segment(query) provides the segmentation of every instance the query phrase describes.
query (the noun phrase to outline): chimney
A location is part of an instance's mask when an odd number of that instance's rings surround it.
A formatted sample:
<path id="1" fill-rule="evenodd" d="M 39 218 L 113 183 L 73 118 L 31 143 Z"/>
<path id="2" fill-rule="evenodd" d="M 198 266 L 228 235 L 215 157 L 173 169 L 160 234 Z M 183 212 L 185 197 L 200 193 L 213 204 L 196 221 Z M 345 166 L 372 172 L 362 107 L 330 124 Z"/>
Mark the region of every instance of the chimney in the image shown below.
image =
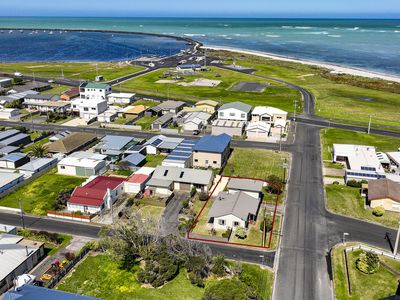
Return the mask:
<path id="1" fill-rule="evenodd" d="M 26 254 L 26 256 L 29 256 L 28 246 L 25 246 Z"/>

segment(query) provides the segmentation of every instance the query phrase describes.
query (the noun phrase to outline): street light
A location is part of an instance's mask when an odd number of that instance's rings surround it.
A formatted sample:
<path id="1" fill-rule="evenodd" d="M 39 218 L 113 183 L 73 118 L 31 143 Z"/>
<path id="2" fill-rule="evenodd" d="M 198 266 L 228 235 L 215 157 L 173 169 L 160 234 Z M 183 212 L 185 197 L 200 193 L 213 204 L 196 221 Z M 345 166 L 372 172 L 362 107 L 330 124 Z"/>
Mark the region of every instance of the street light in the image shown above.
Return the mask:
<path id="1" fill-rule="evenodd" d="M 345 245 L 345 240 L 346 236 L 349 236 L 350 234 L 346 232 L 343 233 L 342 243 Z"/>

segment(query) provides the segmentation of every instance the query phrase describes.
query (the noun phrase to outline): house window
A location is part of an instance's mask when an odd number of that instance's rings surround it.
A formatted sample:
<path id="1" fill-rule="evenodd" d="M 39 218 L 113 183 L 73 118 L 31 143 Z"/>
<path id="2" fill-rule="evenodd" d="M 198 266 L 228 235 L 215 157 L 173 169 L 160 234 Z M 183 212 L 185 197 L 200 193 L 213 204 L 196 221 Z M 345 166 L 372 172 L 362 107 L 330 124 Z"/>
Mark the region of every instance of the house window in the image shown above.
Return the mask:
<path id="1" fill-rule="evenodd" d="M 227 222 L 223 219 L 219 219 L 218 222 L 219 225 L 225 225 L 226 223 Z"/>
<path id="2" fill-rule="evenodd" d="M 238 221 L 234 221 L 233 224 L 233 226 L 239 226 L 239 222 Z"/>
<path id="3" fill-rule="evenodd" d="M 205 160 L 205 164 L 208 164 L 210 162 L 207 160 Z"/>
<path id="4" fill-rule="evenodd" d="M 213 161 L 213 164 L 217 164 L 217 161 Z"/>
<path id="5" fill-rule="evenodd" d="M 86 107 L 84 107 L 84 111 L 88 111 L 88 108 Z"/>
<path id="6" fill-rule="evenodd" d="M 245 118 L 246 116 L 246 114 L 242 113 L 241 116 L 241 118 Z"/>
<path id="7" fill-rule="evenodd" d="M 92 107 L 91 110 L 96 110 L 96 108 L 94 107 Z"/>
<path id="8" fill-rule="evenodd" d="M 65 166 L 60 166 L 61 169 L 65 169 Z"/>
<path id="9" fill-rule="evenodd" d="M 225 115 L 223 114 L 225 113 L 221 112 L 218 114 L 222 117 Z"/>
<path id="10" fill-rule="evenodd" d="M 196 162 L 198 162 L 198 159 L 193 160 Z"/>
<path id="11" fill-rule="evenodd" d="M 230 113 L 229 116 L 234 117 L 235 115 L 235 113 Z"/>

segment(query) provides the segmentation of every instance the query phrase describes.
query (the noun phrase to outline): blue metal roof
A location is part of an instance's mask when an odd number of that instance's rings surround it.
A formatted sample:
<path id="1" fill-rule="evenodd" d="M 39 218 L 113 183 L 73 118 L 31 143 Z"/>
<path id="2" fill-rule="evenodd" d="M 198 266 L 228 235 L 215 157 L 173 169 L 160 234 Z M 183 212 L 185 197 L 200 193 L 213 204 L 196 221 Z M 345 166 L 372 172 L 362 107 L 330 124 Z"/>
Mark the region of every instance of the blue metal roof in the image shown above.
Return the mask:
<path id="1" fill-rule="evenodd" d="M 231 140 L 230 136 L 224 133 L 223 134 L 216 136 L 205 136 L 200 139 L 193 148 L 194 151 L 207 152 L 219 153 L 223 153 L 228 146 Z"/>
<path id="2" fill-rule="evenodd" d="M 128 144 L 133 141 L 134 137 L 124 136 L 107 135 L 101 140 L 105 143 L 101 144 L 100 148 L 104 149 L 121 150 Z"/>
<path id="3" fill-rule="evenodd" d="M 139 153 L 133 153 L 135 154 L 131 154 L 124 158 L 122 161 L 126 161 L 130 163 L 132 165 L 137 166 L 145 160 L 145 156 Z"/>
<path id="4" fill-rule="evenodd" d="M 190 157 L 192 153 L 186 152 L 176 151 L 174 151 L 170 153 L 168 157 L 171 156 L 187 157 Z"/>
<path id="5" fill-rule="evenodd" d="M 9 154 L 1 158 L 0 159 L 1 160 L 13 162 L 17 162 L 17 161 L 26 157 L 27 155 L 23 153 L 12 153 L 10 154 Z"/>
<path id="6" fill-rule="evenodd" d="M 183 64 L 179 66 L 181 69 L 190 69 L 195 68 L 199 68 L 202 66 L 199 64 Z"/>
<path id="7" fill-rule="evenodd" d="M 170 160 L 181 161 L 185 161 L 189 158 L 183 157 L 177 157 L 173 156 L 169 156 L 164 160 Z"/>

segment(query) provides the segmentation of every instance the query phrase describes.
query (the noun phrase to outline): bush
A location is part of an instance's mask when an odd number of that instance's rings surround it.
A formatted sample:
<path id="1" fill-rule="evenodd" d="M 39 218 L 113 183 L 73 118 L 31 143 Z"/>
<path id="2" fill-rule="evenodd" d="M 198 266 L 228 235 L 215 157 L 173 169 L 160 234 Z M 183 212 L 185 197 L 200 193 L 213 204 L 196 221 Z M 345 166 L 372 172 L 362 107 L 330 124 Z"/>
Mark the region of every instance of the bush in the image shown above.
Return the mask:
<path id="1" fill-rule="evenodd" d="M 281 191 L 282 187 L 282 182 L 281 178 L 275 175 L 271 175 L 269 176 L 268 176 L 267 180 L 269 183 L 268 187 L 268 191 L 273 194 L 276 194 Z"/>
<path id="2" fill-rule="evenodd" d="M 200 192 L 199 195 L 199 199 L 200 201 L 204 201 L 208 200 L 208 194 L 205 192 Z"/>
<path id="3" fill-rule="evenodd" d="M 265 227 L 265 232 L 268 232 L 272 230 L 272 226 L 273 224 L 272 219 L 267 216 L 266 216 L 263 221 L 260 222 L 260 231 L 263 231 Z"/>
<path id="4" fill-rule="evenodd" d="M 354 180 L 348 180 L 347 182 L 347 186 L 351 187 L 360 188 L 361 188 L 362 184 L 362 182 Z"/>
<path id="5" fill-rule="evenodd" d="M 385 210 L 383 206 L 377 206 L 379 207 L 375 207 L 372 212 L 374 216 L 379 217 L 383 216 L 385 212 Z"/>
<path id="6" fill-rule="evenodd" d="M 183 200 L 182 203 L 183 208 L 185 209 L 189 207 L 189 201 L 187 200 Z"/>
<path id="7" fill-rule="evenodd" d="M 369 251 L 363 251 L 360 255 L 356 261 L 356 266 L 358 270 L 366 274 L 371 274 L 376 273 L 379 267 L 379 258 L 377 254 L 373 252 Z"/>
<path id="8" fill-rule="evenodd" d="M 203 278 L 200 277 L 196 275 L 192 272 L 190 273 L 188 273 L 188 277 L 191 283 L 196 286 L 201 287 L 205 287 L 205 284 Z"/>
<path id="9" fill-rule="evenodd" d="M 197 192 L 196 188 L 194 187 L 193 186 L 190 192 L 190 197 L 193 197 Z"/>
<path id="10" fill-rule="evenodd" d="M 233 229 L 229 228 L 223 233 L 222 232 L 222 237 L 227 238 L 229 238 L 232 232 L 232 230 Z"/>
<path id="11" fill-rule="evenodd" d="M 215 257 L 214 257 L 212 262 L 213 264 L 211 270 L 211 272 L 217 276 L 217 277 L 221 277 L 225 276 L 226 272 L 225 271 L 226 261 L 224 255 L 219 255 Z"/>
<path id="12" fill-rule="evenodd" d="M 245 239 L 247 236 L 247 232 L 246 228 L 242 227 L 237 227 L 235 231 L 235 235 L 239 238 L 241 239 Z"/>
<path id="13" fill-rule="evenodd" d="M 252 298 L 248 288 L 244 283 L 236 279 L 223 279 L 214 284 L 207 287 L 203 296 L 203 300 L 242 300 Z"/>
<path id="14" fill-rule="evenodd" d="M 53 209 L 56 210 L 60 210 L 66 207 L 67 206 L 67 202 L 70 198 L 72 194 L 73 190 L 74 189 L 69 189 L 65 190 L 61 190 L 57 196 L 56 198 L 56 202 L 53 205 Z"/>
<path id="15" fill-rule="evenodd" d="M 75 254 L 71 252 L 68 252 L 64 254 L 65 259 L 69 261 L 71 261 L 75 258 Z"/>

